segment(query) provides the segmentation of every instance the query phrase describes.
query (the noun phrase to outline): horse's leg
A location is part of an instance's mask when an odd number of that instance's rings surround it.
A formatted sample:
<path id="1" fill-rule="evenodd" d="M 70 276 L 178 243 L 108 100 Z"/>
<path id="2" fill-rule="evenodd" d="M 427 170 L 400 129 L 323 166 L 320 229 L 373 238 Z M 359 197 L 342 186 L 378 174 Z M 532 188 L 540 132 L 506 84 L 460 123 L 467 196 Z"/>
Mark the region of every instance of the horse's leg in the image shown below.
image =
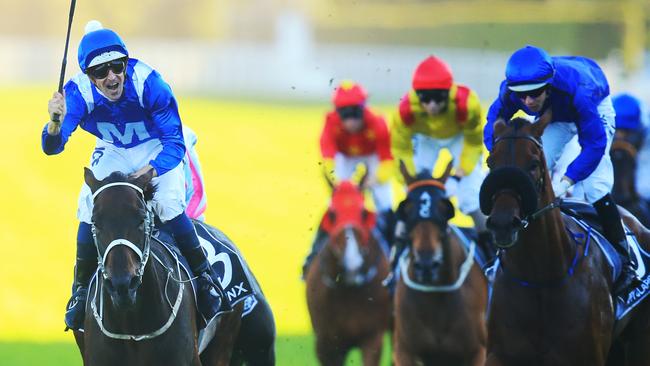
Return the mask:
<path id="1" fill-rule="evenodd" d="M 399 333 L 400 332 L 396 331 L 394 336 L 393 345 L 394 350 L 393 355 L 393 362 L 395 366 L 415 366 L 416 364 L 415 360 L 415 355 L 411 354 L 401 343 Z"/>
<path id="2" fill-rule="evenodd" d="M 200 359 L 203 366 L 229 366 L 235 342 L 236 341 L 241 323 L 241 316 L 243 309 L 243 302 L 240 302 L 231 312 L 220 315 L 221 319 L 213 339 L 201 355 Z"/>
<path id="3" fill-rule="evenodd" d="M 379 365 L 381 357 L 383 341 L 383 332 L 379 332 L 368 339 L 361 345 L 363 365 L 366 366 L 374 366 Z"/>
<path id="4" fill-rule="evenodd" d="M 504 365 L 500 359 L 493 353 L 487 355 L 487 358 L 485 362 L 485 366 L 502 366 Z"/>
<path id="5" fill-rule="evenodd" d="M 243 318 L 242 321 L 233 356 L 237 356 L 248 366 L 267 366 L 275 365 L 275 325 L 272 312 L 266 300 L 262 297 L 258 297 L 258 303 L 253 311 Z M 230 364 L 237 365 L 235 362 Z"/>
<path id="6" fill-rule="evenodd" d="M 472 361 L 469 365 L 476 366 L 482 366 L 486 364 L 486 351 L 485 347 L 481 346 L 474 356 Z"/>
<path id="7" fill-rule="evenodd" d="M 318 338 L 316 342 L 316 350 L 318 358 L 322 366 L 342 366 L 344 363 L 345 357 L 347 353 L 340 344 L 327 340 L 320 338 Z"/>
<path id="8" fill-rule="evenodd" d="M 82 359 L 84 359 L 84 333 L 77 331 L 73 331 L 73 333 L 75 340 L 80 352 Z"/>

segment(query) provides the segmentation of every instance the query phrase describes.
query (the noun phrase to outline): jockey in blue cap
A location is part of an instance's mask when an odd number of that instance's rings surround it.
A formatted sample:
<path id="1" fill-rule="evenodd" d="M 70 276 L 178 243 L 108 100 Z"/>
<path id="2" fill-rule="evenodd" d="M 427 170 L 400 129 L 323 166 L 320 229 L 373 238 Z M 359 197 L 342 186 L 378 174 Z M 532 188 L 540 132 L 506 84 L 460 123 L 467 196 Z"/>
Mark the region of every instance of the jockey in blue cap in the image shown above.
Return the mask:
<path id="1" fill-rule="evenodd" d="M 556 195 L 562 197 L 573 184 L 580 185 L 587 201 L 593 205 L 597 212 L 607 238 L 621 255 L 623 262 L 622 273 L 614 287 L 614 293 L 620 294 L 638 281 L 618 209 L 610 194 L 613 184 L 613 168 L 609 153 L 615 130 L 615 113 L 610 95 L 608 82 L 602 70 L 593 60 L 583 57 L 551 57 L 543 49 L 528 45 L 514 52 L 506 67 L 506 79 L 501 83 L 499 96 L 490 107 L 484 132 L 484 142 L 488 150 L 492 150 L 493 138 L 493 124 L 499 120 L 508 121 L 519 109 L 531 115 L 550 121 L 542 136 L 545 157 L 549 170 L 553 169 L 569 141 L 577 134 L 581 149 L 579 154 L 568 166 L 562 178 L 554 182 L 553 188 Z"/>
<path id="2" fill-rule="evenodd" d="M 650 176 L 650 145 L 649 136 L 647 132 L 650 122 L 647 109 L 644 103 L 634 96 L 626 93 L 616 95 L 613 99 L 613 102 L 616 113 L 616 121 L 617 137 L 629 142 L 638 150 L 636 166 L 636 187 L 639 195 L 646 201 L 650 201 L 650 182 L 647 177 Z"/>
<path id="3" fill-rule="evenodd" d="M 63 95 L 55 93 L 49 102 L 48 111 L 51 118 L 42 131 L 42 150 L 49 155 L 61 153 L 71 134 L 79 127 L 96 136 L 96 147 L 90 157 L 90 168 L 98 179 L 103 179 L 116 170 L 134 177 L 148 173 L 153 173 L 152 182 L 156 189 L 152 202 L 153 209 L 167 230 L 173 233 L 179 248 L 188 261 L 199 282 L 198 306 L 202 314 L 209 322 L 223 305 L 226 310 L 230 306 L 217 277 L 204 254 L 192 223 L 185 212 L 185 177 L 181 161 L 186 151 L 176 99 L 169 86 L 155 70 L 139 60 L 131 58 L 122 40 L 114 31 L 102 28 L 100 22 L 90 21 L 78 49 L 78 61 L 82 71 L 65 84 Z M 68 329 L 82 329 L 88 284 L 97 267 L 98 259 L 91 230 L 93 202 L 90 188 L 84 183 L 79 200 L 78 217 L 80 221 L 77 237 L 77 254 L 72 298 L 68 304 L 65 320 Z M 59 114 L 61 123 L 52 121 L 54 114 Z"/>

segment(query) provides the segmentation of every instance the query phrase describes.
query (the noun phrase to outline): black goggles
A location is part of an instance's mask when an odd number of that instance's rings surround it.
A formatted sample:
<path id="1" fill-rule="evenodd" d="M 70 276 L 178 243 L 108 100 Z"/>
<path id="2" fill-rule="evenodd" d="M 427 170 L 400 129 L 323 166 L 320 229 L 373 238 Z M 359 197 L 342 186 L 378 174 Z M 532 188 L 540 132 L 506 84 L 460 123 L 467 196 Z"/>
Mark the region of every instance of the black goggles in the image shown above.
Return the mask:
<path id="1" fill-rule="evenodd" d="M 364 107 L 356 105 L 358 106 L 349 106 L 337 108 L 337 112 L 340 118 L 343 119 L 347 119 L 351 118 L 360 119 L 363 117 L 363 108 Z"/>
<path id="2" fill-rule="evenodd" d="M 121 74 L 124 70 L 126 66 L 126 59 L 122 58 L 122 59 L 113 60 L 105 63 L 88 68 L 87 73 L 89 75 L 96 79 L 103 79 L 107 77 L 110 69 L 115 74 Z"/>
<path id="3" fill-rule="evenodd" d="M 517 98 L 524 100 L 528 97 L 535 98 L 539 97 L 543 92 L 547 90 L 547 86 L 546 85 L 537 89 L 526 91 L 518 91 L 514 92 Z"/>
<path id="4" fill-rule="evenodd" d="M 434 101 L 439 104 L 448 100 L 449 98 L 449 90 L 445 89 L 430 89 L 426 90 L 416 90 L 416 93 L 421 103 L 428 104 L 432 101 Z"/>

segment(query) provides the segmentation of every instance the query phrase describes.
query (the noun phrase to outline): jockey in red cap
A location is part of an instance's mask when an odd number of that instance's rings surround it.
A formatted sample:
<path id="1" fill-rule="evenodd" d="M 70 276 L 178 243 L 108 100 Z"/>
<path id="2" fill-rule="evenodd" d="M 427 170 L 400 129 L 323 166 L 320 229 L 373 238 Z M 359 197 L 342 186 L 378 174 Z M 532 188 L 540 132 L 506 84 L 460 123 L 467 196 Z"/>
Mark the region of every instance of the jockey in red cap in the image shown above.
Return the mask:
<path id="1" fill-rule="evenodd" d="M 321 151 L 325 173 L 330 181 L 334 183 L 343 180 L 349 180 L 360 164 L 365 165 L 369 173 L 366 185 L 371 188 L 377 214 L 377 227 L 385 239 L 389 240 L 392 233 L 393 212 L 392 207 L 392 192 L 390 184 L 391 175 L 393 171 L 389 132 L 384 118 L 373 112 L 366 106 L 367 94 L 363 87 L 351 81 L 344 81 L 335 89 L 332 99 L 335 110 L 328 112 L 325 119 L 325 125 L 321 135 L 320 142 Z M 307 259 L 304 267 L 305 271 L 311 259 L 319 250 L 318 244 L 325 235 L 323 230 L 319 228 L 312 252 Z"/>
<path id="2" fill-rule="evenodd" d="M 447 190 L 451 196 L 456 192 L 460 211 L 472 217 L 483 242 L 489 240 L 489 234 L 485 229 L 485 218 L 479 208 L 479 188 L 486 174 L 482 166 L 482 129 L 483 115 L 479 99 L 475 92 L 463 85 L 455 84 L 450 67 L 438 57 L 429 56 L 417 66 L 412 79 L 412 89 L 402 98 L 392 121 L 391 132 L 392 151 L 396 158 L 404 162 L 411 174 L 419 174 L 426 171 L 432 172 L 441 150 L 446 149 L 452 154 L 456 179 L 448 179 Z M 397 246 L 391 255 L 401 250 Z"/>

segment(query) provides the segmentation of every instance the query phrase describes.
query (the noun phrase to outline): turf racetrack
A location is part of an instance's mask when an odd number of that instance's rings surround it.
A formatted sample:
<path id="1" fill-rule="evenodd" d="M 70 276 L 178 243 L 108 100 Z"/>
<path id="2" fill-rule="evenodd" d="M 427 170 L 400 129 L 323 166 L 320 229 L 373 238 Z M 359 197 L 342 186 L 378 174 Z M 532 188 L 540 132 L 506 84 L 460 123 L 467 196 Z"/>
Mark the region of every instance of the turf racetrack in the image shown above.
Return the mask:
<path id="1" fill-rule="evenodd" d="M 304 286 L 300 279 L 301 264 L 309 248 L 315 227 L 326 204 L 329 193 L 318 166 L 318 140 L 324 113 L 328 105 L 301 105 L 223 101 L 179 96 L 181 119 L 197 132 L 199 139 L 197 148 L 202 163 L 208 197 L 207 222 L 220 228 L 238 245 L 260 282 L 274 311 L 278 333 L 277 355 L 278 365 L 316 365 L 311 329 L 305 303 Z M 73 273 L 77 222 L 76 218 L 77 196 L 83 180 L 83 166 L 87 166 L 95 139 L 80 128 L 74 132 L 62 154 L 47 157 L 40 148 L 41 129 L 47 120 L 47 102 L 52 93 L 46 88 L 30 87 L 10 88 L 1 88 L 3 141 L 1 145 L 0 191 L 2 195 L 0 217 L 0 240 L 2 251 L 0 270 L 0 365 L 81 365 L 72 334 L 63 332 L 64 307 L 69 296 Z M 359 357 L 351 357 L 348 364 L 359 364 Z M 388 364 L 387 349 L 383 363 Z M 391 111 L 390 106 L 381 110 Z"/>

